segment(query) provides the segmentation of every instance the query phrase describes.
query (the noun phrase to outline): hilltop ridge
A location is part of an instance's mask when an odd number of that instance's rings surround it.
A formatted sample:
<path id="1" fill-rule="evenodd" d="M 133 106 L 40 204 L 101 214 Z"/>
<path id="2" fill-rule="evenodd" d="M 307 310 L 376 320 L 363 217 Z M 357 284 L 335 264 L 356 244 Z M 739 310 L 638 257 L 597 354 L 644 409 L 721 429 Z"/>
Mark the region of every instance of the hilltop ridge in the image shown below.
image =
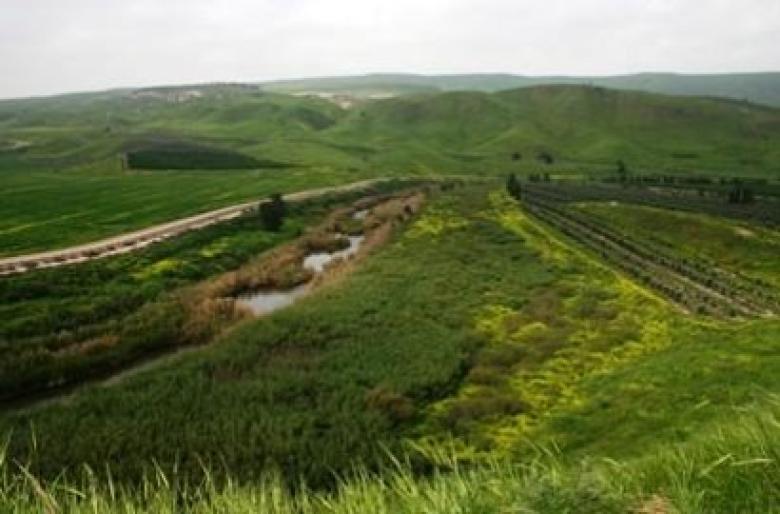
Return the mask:
<path id="1" fill-rule="evenodd" d="M 632 90 L 675 95 L 724 97 L 780 107 L 780 72 L 758 72 L 751 73 L 695 74 L 661 73 L 643 73 L 609 76 L 532 76 L 509 74 L 452 74 L 448 75 L 376 74 L 274 81 L 261 84 L 265 90 L 290 93 L 311 92 L 355 94 L 363 96 L 378 92 L 401 94 L 442 91 L 467 90 L 490 92 L 525 87 L 560 84 L 597 86 L 615 89 Z"/>

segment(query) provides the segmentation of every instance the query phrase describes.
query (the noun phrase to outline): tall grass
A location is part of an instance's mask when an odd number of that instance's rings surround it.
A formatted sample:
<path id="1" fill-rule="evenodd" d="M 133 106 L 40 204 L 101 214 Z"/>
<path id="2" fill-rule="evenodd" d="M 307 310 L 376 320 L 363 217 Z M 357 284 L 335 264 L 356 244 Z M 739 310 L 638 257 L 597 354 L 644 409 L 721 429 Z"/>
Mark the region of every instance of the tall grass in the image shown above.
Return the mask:
<path id="1" fill-rule="evenodd" d="M 523 463 L 495 460 L 479 466 L 464 467 L 448 457 L 439 457 L 440 469 L 424 477 L 415 476 L 408 461 L 398 460 L 377 474 L 358 469 L 329 491 L 313 491 L 304 486 L 291 493 L 281 476 L 271 473 L 248 485 L 233 479 L 215 480 L 207 471 L 198 485 L 163 473 L 152 464 L 141 483 L 130 487 L 84 467 L 77 477 L 63 476 L 48 482 L 39 481 L 23 464 L 9 461 L 0 450 L 0 511 L 11 513 L 93 513 L 100 512 L 166 514 L 183 512 L 206 513 L 328 514 L 483 513 L 529 512 L 552 513 L 697 513 L 710 512 L 771 513 L 780 511 L 780 401 L 774 397 L 766 405 L 735 414 L 736 422 L 717 428 L 684 445 L 673 446 L 641 459 L 623 462 L 591 458 L 570 465 L 555 451 L 538 450 L 536 458 Z"/>

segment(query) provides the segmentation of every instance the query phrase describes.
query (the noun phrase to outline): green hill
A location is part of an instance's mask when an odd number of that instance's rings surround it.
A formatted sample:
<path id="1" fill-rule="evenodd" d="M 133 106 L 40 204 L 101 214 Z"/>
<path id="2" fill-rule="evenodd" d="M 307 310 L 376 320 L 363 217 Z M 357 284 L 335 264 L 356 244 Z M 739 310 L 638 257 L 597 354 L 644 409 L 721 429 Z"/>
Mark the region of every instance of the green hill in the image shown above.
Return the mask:
<path id="1" fill-rule="evenodd" d="M 509 155 L 519 153 L 525 163 L 536 163 L 536 158 L 543 150 L 576 170 L 597 166 L 611 168 L 619 158 L 638 169 L 668 172 L 713 172 L 721 174 L 750 174 L 778 177 L 778 142 L 780 138 L 780 111 L 732 101 L 678 97 L 577 86 L 546 86 L 491 93 L 457 92 L 396 98 L 367 104 L 329 132 L 347 139 L 361 139 L 367 144 L 383 147 L 382 155 L 407 152 L 403 147 L 425 145 L 449 161 L 452 168 L 504 169 L 513 165 Z"/>
<path id="2" fill-rule="evenodd" d="M 662 172 L 708 172 L 732 175 L 747 174 L 773 176 L 779 169 L 780 114 L 778 110 L 737 101 L 671 96 L 580 86 L 541 86 L 490 93 L 480 92 L 423 93 L 361 103 L 346 110 L 324 99 L 267 93 L 246 85 L 212 85 L 64 96 L 46 99 L 0 102 L 0 140 L 26 142 L 23 149 L 0 151 L 0 169 L 70 167 L 115 157 L 134 140 L 161 136 L 241 153 L 260 162 L 275 162 L 396 170 L 418 168 L 441 173 L 494 171 L 509 164 L 508 153 L 519 152 L 528 163 L 543 149 L 564 162 L 586 166 L 611 166 L 620 158 L 634 167 Z"/>

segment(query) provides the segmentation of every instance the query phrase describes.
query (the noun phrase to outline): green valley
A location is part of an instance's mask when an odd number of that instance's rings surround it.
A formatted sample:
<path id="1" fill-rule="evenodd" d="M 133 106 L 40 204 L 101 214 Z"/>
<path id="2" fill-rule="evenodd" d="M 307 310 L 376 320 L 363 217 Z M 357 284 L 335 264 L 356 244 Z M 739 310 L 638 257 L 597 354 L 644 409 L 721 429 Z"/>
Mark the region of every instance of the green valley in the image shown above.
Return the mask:
<path id="1" fill-rule="evenodd" d="M 491 91 L 406 90 L 388 99 L 357 95 L 345 106 L 333 98 L 286 94 L 239 83 L 126 90 L 0 102 L 0 257 L 78 245 L 241 202 L 259 202 L 234 217 L 134 249 L 49 268 L 33 266 L 0 277 L 0 507 L 11 512 L 275 512 L 282 513 L 415 512 L 632 512 L 778 512 L 778 413 L 780 337 L 780 109 L 737 101 L 562 84 Z M 389 180 L 287 202 L 280 195 L 381 177 Z"/>

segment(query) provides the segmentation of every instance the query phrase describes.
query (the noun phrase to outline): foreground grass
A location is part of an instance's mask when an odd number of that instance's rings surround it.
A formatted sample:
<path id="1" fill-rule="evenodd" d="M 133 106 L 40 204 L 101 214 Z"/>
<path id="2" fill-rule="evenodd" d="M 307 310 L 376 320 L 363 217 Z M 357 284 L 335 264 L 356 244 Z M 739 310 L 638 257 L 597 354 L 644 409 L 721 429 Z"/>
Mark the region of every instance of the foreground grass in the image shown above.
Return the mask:
<path id="1" fill-rule="evenodd" d="M 495 460 L 477 467 L 464 467 L 443 455 L 438 470 L 424 477 L 417 476 L 406 462 L 398 462 L 378 474 L 365 471 L 353 472 L 330 492 L 318 492 L 302 487 L 292 494 L 277 474 L 268 474 L 254 483 L 212 479 L 208 473 L 200 484 L 182 486 L 175 475 L 167 475 L 151 467 L 140 486 L 128 487 L 110 480 L 100 480 L 88 469 L 78 473 L 79 479 L 64 477 L 42 483 L 22 466 L 12 463 L 0 453 L 0 509 L 15 514 L 38 512 L 74 514 L 104 512 L 128 514 L 189 512 L 196 513 L 336 514 L 475 513 L 535 512 L 540 513 L 664 513 L 696 514 L 705 512 L 780 513 L 780 405 L 775 398 L 754 409 L 734 413 L 731 423 L 701 435 L 685 445 L 670 445 L 647 458 L 624 461 L 598 459 L 566 464 L 555 451 L 541 451 L 521 464 Z"/>

